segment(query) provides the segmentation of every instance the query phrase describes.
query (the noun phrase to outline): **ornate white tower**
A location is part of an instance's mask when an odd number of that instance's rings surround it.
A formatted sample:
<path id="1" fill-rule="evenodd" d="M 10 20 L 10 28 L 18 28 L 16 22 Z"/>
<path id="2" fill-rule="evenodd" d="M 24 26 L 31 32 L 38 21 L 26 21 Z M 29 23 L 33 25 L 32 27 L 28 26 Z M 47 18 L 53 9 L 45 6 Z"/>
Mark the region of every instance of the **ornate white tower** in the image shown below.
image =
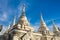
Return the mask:
<path id="1" fill-rule="evenodd" d="M 20 17 L 19 16 L 18 24 L 19 28 L 18 26 L 19 29 L 28 30 L 34 30 L 30 25 L 30 23 L 29 23 L 25 14 L 25 5 L 23 5 L 22 8 L 22 13 Z"/>
<path id="2" fill-rule="evenodd" d="M 53 20 L 52 19 L 53 29 L 54 34 L 55 32 L 59 32 L 59 31 L 55 24 Z"/>
<path id="3" fill-rule="evenodd" d="M 53 28 L 53 32 L 55 36 L 60 36 L 60 32 L 55 24 L 53 20 L 52 19 Z"/>
<path id="4" fill-rule="evenodd" d="M 46 25 L 46 24 L 43 19 L 42 15 L 41 13 L 40 18 L 41 22 L 40 20 L 40 26 L 38 30 L 39 33 L 44 34 L 49 34 L 49 30 Z"/>
<path id="5" fill-rule="evenodd" d="M 22 13 L 20 17 L 19 18 L 18 22 L 19 24 L 30 25 L 25 14 L 25 5 L 23 5 L 22 9 Z"/>
<path id="6" fill-rule="evenodd" d="M 19 37 L 20 37 L 26 34 L 27 33 L 26 32 L 30 31 L 33 32 L 34 31 L 33 27 L 31 27 L 28 21 L 26 16 L 25 15 L 25 5 L 23 5 L 22 9 L 22 13 L 18 20 L 17 24 L 15 24 L 15 17 L 14 20 L 13 25 L 14 25 L 10 33 L 10 37 L 13 37 L 9 39 L 13 40 L 20 40 Z M 25 33 L 25 34 L 24 34 L 24 33 Z"/>

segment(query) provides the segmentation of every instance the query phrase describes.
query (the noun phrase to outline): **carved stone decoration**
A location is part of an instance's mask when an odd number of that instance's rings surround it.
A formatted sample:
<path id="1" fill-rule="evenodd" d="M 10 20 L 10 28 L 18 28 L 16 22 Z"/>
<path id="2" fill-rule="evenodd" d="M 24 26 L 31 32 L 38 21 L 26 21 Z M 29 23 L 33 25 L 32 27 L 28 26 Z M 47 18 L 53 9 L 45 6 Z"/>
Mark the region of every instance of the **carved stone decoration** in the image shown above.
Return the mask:
<path id="1" fill-rule="evenodd" d="M 16 35 L 13 37 L 13 40 L 18 40 L 19 37 Z"/>

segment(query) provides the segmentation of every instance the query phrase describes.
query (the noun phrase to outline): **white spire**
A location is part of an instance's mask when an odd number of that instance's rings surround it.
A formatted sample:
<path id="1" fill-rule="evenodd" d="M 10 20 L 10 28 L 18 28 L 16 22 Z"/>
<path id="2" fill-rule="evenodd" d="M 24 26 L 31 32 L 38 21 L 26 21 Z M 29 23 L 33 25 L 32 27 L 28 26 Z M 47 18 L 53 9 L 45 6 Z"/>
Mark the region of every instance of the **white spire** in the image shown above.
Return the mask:
<path id="1" fill-rule="evenodd" d="M 16 16 L 15 16 L 13 21 L 13 25 L 15 25 L 16 20 Z"/>
<path id="2" fill-rule="evenodd" d="M 59 31 L 55 24 L 53 20 L 52 19 L 53 28 L 53 32 Z"/>
<path id="3" fill-rule="evenodd" d="M 42 25 L 46 25 L 43 19 L 42 14 L 41 12 L 40 17 L 41 23 Z"/>
<path id="4" fill-rule="evenodd" d="M 23 4 L 22 9 L 22 13 L 20 17 L 19 18 L 18 24 L 19 22 L 21 25 L 21 23 L 25 25 L 29 25 L 29 23 L 25 14 L 25 4 Z"/>
<path id="5" fill-rule="evenodd" d="M 45 30 L 49 30 L 46 25 L 46 24 L 43 19 L 42 14 L 42 12 L 40 16 L 41 24 L 40 22 L 40 27 L 44 28 Z"/>
<path id="6" fill-rule="evenodd" d="M 39 33 L 44 34 L 50 34 L 50 32 L 46 25 L 46 24 L 43 19 L 42 14 L 40 16 L 40 26 L 38 30 Z"/>
<path id="7" fill-rule="evenodd" d="M 18 26 L 21 26 L 21 29 L 28 30 L 32 29 L 32 27 L 30 27 L 30 24 L 25 14 L 25 5 L 23 5 L 22 8 L 22 13 L 20 17 L 19 18 L 18 22 Z"/>

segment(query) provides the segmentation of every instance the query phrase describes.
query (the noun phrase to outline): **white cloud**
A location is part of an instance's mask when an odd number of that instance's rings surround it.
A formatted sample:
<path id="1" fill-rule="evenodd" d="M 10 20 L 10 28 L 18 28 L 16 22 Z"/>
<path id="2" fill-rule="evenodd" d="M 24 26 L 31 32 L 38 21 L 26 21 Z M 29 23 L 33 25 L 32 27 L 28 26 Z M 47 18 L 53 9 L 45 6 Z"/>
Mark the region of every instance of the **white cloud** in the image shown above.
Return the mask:
<path id="1" fill-rule="evenodd" d="M 5 21 L 7 18 L 7 14 L 4 12 L 0 17 L 0 21 Z"/>
<path id="2" fill-rule="evenodd" d="M 39 25 L 35 25 L 33 26 L 35 30 L 33 31 L 37 32 L 39 27 Z"/>
<path id="3" fill-rule="evenodd" d="M 40 22 L 36 22 L 36 23 L 31 25 L 34 27 L 34 31 L 37 32 L 39 27 L 40 27 Z"/>
<path id="4" fill-rule="evenodd" d="M 60 23 L 56 25 L 58 26 L 56 27 L 60 27 Z"/>

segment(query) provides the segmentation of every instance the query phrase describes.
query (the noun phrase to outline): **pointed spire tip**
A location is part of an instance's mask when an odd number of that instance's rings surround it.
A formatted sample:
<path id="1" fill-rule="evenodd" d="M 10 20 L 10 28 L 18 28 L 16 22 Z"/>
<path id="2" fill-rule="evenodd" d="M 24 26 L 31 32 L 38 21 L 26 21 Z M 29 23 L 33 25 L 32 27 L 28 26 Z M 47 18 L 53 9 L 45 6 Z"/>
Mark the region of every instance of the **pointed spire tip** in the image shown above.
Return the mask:
<path id="1" fill-rule="evenodd" d="M 42 16 L 42 12 L 40 12 L 40 16 Z"/>
<path id="2" fill-rule="evenodd" d="M 22 9 L 23 12 L 25 12 L 25 4 L 23 4 Z"/>
<path id="3" fill-rule="evenodd" d="M 15 25 L 16 20 L 16 16 L 14 16 L 13 25 Z"/>

